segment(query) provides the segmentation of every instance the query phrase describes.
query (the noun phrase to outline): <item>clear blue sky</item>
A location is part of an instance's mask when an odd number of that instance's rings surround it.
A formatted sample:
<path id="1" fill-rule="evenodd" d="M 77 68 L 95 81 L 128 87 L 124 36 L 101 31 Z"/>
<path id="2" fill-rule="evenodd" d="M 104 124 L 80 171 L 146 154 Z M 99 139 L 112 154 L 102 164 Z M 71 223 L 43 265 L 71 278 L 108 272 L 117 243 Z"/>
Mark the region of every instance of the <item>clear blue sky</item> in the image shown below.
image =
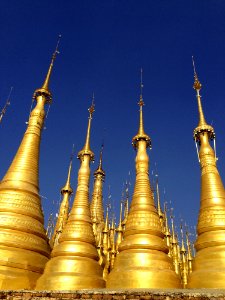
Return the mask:
<path id="1" fill-rule="evenodd" d="M 165 186 L 167 202 L 172 201 L 177 219 L 181 216 L 191 225 L 196 224 L 200 197 L 200 172 L 192 132 L 198 122 L 197 106 L 193 84 L 193 74 L 191 56 L 194 55 L 198 74 L 203 86 L 201 94 L 205 113 L 208 123 L 212 122 L 217 135 L 218 165 L 221 176 L 225 177 L 224 101 L 225 95 L 225 2 L 221 0 L 133 1 L 121 0 L 109 1 L 69 1 L 18 0 L 6 1 L 2 0 L 0 4 L 0 108 L 4 105 L 10 86 L 14 86 L 11 104 L 0 127 L 0 151 L 1 163 L 0 172 L 1 178 L 11 163 L 26 128 L 33 91 L 42 85 L 56 41 L 58 33 L 62 34 L 60 53 L 56 61 L 51 82 L 53 101 L 42 137 L 40 165 L 40 194 L 44 196 L 43 203 L 46 219 L 53 208 L 53 199 L 56 203 L 60 198 L 59 190 L 65 184 L 71 147 L 74 142 L 76 153 L 83 147 L 87 125 L 88 110 L 93 90 L 96 98 L 96 111 L 94 115 L 91 138 L 91 147 L 96 155 L 96 163 L 91 166 L 92 172 L 96 170 L 102 138 L 105 140 L 104 160 L 103 164 L 106 174 L 104 193 L 106 200 L 108 185 L 111 185 L 112 198 L 118 208 L 121 197 L 122 185 L 131 170 L 132 186 L 135 175 L 135 153 L 131 145 L 131 139 L 138 131 L 138 108 L 140 68 L 144 69 L 144 111 L 145 131 L 151 136 L 153 148 L 150 152 L 150 171 L 156 162 L 159 175 L 161 194 Z M 77 174 L 79 163 L 75 158 L 71 185 L 76 189 Z"/>

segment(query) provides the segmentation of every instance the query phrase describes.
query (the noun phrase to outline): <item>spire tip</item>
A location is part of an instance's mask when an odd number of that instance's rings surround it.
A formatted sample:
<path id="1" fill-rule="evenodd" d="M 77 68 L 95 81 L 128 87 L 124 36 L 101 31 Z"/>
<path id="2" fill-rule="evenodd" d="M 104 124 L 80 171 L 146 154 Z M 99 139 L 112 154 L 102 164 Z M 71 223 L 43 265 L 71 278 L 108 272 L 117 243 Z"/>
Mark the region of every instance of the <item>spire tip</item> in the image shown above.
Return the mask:
<path id="1" fill-rule="evenodd" d="M 197 91 L 199 91 L 200 90 L 202 86 L 198 78 L 195 66 L 194 57 L 195 56 L 192 56 L 192 60 L 194 75 L 194 83 L 193 88 Z"/>

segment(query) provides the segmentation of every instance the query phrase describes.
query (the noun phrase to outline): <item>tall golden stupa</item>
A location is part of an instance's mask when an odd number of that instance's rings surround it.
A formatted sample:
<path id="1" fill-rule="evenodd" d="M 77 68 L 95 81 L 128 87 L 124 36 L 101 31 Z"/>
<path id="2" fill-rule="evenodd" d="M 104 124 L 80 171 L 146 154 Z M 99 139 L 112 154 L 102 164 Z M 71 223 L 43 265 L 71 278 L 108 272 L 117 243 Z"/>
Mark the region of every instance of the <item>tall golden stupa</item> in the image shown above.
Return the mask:
<path id="1" fill-rule="evenodd" d="M 204 115 L 201 102 L 200 90 L 202 86 L 199 81 L 194 66 L 194 88 L 196 92 L 199 114 L 199 123 L 194 132 L 194 138 L 200 149 L 198 155 L 201 171 L 201 198 L 199 215 L 197 228 L 198 236 L 195 245 L 197 253 L 193 263 L 193 270 L 188 279 L 188 288 L 225 288 L 225 194 L 224 187 L 217 168 L 216 163 L 217 160 L 215 152 L 210 145 L 210 141 L 215 141 L 215 135 L 213 127 L 207 124 Z"/>
<path id="2" fill-rule="evenodd" d="M 224 187 L 216 166 L 215 144 L 213 149 L 209 143 L 216 140 L 213 127 L 207 124 L 203 112 L 200 93 L 201 85 L 198 79 L 193 60 L 194 72 L 194 87 L 196 91 L 199 114 L 199 123 L 193 132 L 201 169 L 201 200 L 197 231 L 198 235 L 195 245 L 197 253 L 193 259 L 192 242 L 186 225 L 181 224 L 179 235 L 175 222 L 175 216 L 172 208 L 168 208 L 165 201 L 163 211 L 160 199 L 160 191 L 157 173 L 155 190 L 151 187 L 149 177 L 149 157 L 147 151 L 151 146 L 151 138 L 144 132 L 143 109 L 144 104 L 142 92 L 143 87 L 141 70 L 141 90 L 139 102 L 139 130 L 132 140 L 133 147 L 137 151 L 135 163 L 136 169 L 136 180 L 130 210 L 129 203 L 128 182 L 126 182 L 126 197 L 122 194 L 119 219 L 117 224 L 114 213 L 108 202 L 104 219 L 103 188 L 105 173 L 102 167 L 103 146 L 98 166 L 94 173 L 94 183 L 92 196 L 89 200 L 90 164 L 95 158 L 90 146 L 91 123 L 94 111 L 94 97 L 89 112 L 87 132 L 84 146 L 78 154 L 80 162 L 76 192 L 72 208 L 69 207 L 69 199 L 73 192 L 70 181 L 72 168 L 72 155 L 70 161 L 66 183 L 61 190 L 62 200 L 55 224 L 53 211 L 50 215 L 48 229 L 46 235 L 39 192 L 39 153 L 41 134 L 45 119 L 44 105 L 52 102 L 52 95 L 48 88 L 53 66 L 58 50 L 58 42 L 43 86 L 35 91 L 34 98 L 37 102 L 29 117 L 28 126 L 14 160 L 0 183 L 0 290 L 8 289 L 13 290 L 23 289 L 52 290 L 56 291 L 84 289 L 107 288 L 111 289 L 150 288 L 164 289 L 169 288 L 225 288 L 225 194 Z M 0 123 L 5 112 L 0 113 Z M 156 196 L 154 201 L 154 191 Z"/>
<path id="3" fill-rule="evenodd" d="M 47 264 L 44 273 L 39 279 L 36 286 L 36 290 L 71 290 L 89 288 L 101 288 L 105 287 L 105 282 L 103 278 L 103 271 L 98 262 L 99 258 L 92 226 L 91 216 L 89 204 L 89 191 L 90 169 L 90 163 L 94 158 L 94 154 L 90 148 L 90 134 L 92 117 L 94 110 L 94 105 L 93 103 L 89 110 L 89 117 L 86 141 L 84 147 L 78 154 L 81 163 L 78 175 L 78 183 L 74 202 L 67 222 L 59 239 L 59 243 L 52 251 L 52 258 Z"/>
<path id="4" fill-rule="evenodd" d="M 50 249 L 44 227 L 44 221 L 39 192 L 39 154 L 41 135 L 45 118 L 45 112 L 44 107 L 46 103 L 50 104 L 52 101 L 52 95 L 48 88 L 54 61 L 58 52 L 58 44 L 57 44 L 44 84 L 34 92 L 34 98 L 37 102 L 35 107 L 32 111 L 29 118 L 28 126 L 18 150 L 11 165 L 5 175 L 0 184 L 0 289 L 34 289 L 37 280 L 42 273 L 50 255 Z"/>
<path id="5" fill-rule="evenodd" d="M 167 255 L 168 251 L 162 230 L 159 217 L 155 205 L 149 179 L 149 158 L 146 151 L 151 145 L 150 137 L 144 132 L 143 117 L 143 112 L 142 110 L 144 103 L 142 96 L 142 79 L 141 81 L 141 93 L 139 102 L 140 110 L 140 121 L 138 134 L 133 138 L 132 143 L 137 152 L 136 161 L 136 179 L 133 197 L 127 221 L 124 235 L 124 239 L 119 246 L 119 253 L 116 258 L 113 270 L 109 274 L 107 280 L 107 288 L 180 288 L 181 284 L 180 279 L 174 271 L 171 258 Z"/>

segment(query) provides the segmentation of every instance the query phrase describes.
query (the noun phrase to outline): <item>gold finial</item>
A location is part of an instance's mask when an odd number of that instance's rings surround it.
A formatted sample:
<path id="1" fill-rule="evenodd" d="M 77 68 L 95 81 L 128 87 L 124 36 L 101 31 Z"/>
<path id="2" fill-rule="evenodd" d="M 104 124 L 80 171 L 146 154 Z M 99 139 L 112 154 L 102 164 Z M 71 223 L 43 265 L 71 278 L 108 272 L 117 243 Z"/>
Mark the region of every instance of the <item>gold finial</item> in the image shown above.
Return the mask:
<path id="1" fill-rule="evenodd" d="M 94 153 L 91 151 L 90 146 L 90 137 L 91 123 L 93 114 L 95 110 L 94 98 L 94 94 L 93 93 L 92 102 L 92 103 L 89 109 L 87 110 L 89 111 L 88 126 L 86 138 L 85 144 L 82 150 L 78 153 L 78 157 L 79 159 L 84 155 L 89 155 L 91 161 L 94 161 Z"/>
<path id="2" fill-rule="evenodd" d="M 102 167 L 102 161 L 103 153 L 104 145 L 102 142 L 100 154 L 99 163 L 98 167 L 94 173 L 95 179 L 97 175 L 100 174 L 102 175 L 102 178 L 104 182 L 105 173 Z"/>
<path id="3" fill-rule="evenodd" d="M 55 50 L 52 56 L 51 62 L 45 79 L 43 84 L 42 87 L 36 90 L 35 90 L 33 98 L 36 99 L 38 95 L 44 94 L 46 99 L 46 103 L 47 103 L 51 104 L 52 100 L 52 95 L 50 91 L 49 90 L 49 84 L 51 73 L 52 73 L 53 65 L 57 55 L 58 54 L 60 53 L 58 49 L 60 40 L 61 39 L 61 35 L 59 35 L 58 38 Z"/>
<path id="4" fill-rule="evenodd" d="M 194 83 L 193 87 L 196 91 L 196 95 L 198 104 L 199 118 L 199 123 L 197 127 L 195 128 L 194 133 L 194 138 L 196 142 L 200 143 L 200 134 L 206 132 L 211 140 L 215 139 L 215 135 L 213 127 L 207 124 L 206 120 L 204 115 L 202 106 L 200 93 L 199 93 L 202 86 L 198 78 L 195 66 L 195 64 L 193 56 L 192 55 L 192 59 L 194 74 Z"/>
<path id="5" fill-rule="evenodd" d="M 100 155 L 99 168 L 102 169 L 102 158 L 104 146 L 104 144 L 102 144 L 101 149 Z"/>
<path id="6" fill-rule="evenodd" d="M 140 88 L 140 102 L 142 99 L 142 103 L 138 105 L 140 105 L 142 104 L 142 107 L 144 105 L 143 98 L 143 86 L 144 88 L 143 81 L 143 70 L 142 67 L 140 71 L 141 71 Z"/>
<path id="7" fill-rule="evenodd" d="M 143 134 L 144 132 L 143 118 L 142 109 L 143 105 L 144 107 L 143 94 L 143 86 L 144 88 L 143 81 L 143 70 L 141 67 L 141 73 L 140 88 L 140 98 L 138 104 L 140 108 L 140 121 L 139 130 L 139 134 Z"/>
<path id="8" fill-rule="evenodd" d="M 132 140 L 132 144 L 135 149 L 137 149 L 137 145 L 140 140 L 142 140 L 146 141 L 146 146 L 150 148 L 151 148 L 151 140 L 149 136 L 144 132 L 143 112 L 144 101 L 143 100 L 143 70 L 141 67 L 141 72 L 140 89 L 140 98 L 138 104 L 140 108 L 139 112 L 140 112 L 139 128 L 138 133 Z"/>
<path id="9" fill-rule="evenodd" d="M 156 166 L 156 162 L 155 164 L 155 166 L 156 172 L 155 170 L 156 175 L 155 173 L 156 181 L 156 186 L 157 202 L 157 210 L 160 218 L 160 222 L 162 226 L 162 230 L 163 228 L 163 213 L 161 209 L 160 201 L 159 186 L 159 177 Z"/>
<path id="10" fill-rule="evenodd" d="M 198 79 L 198 78 L 195 66 L 194 58 L 192 55 L 192 59 L 194 74 L 194 83 L 193 87 L 196 91 L 198 90 L 199 92 L 202 86 L 199 80 Z"/>
<path id="11" fill-rule="evenodd" d="M 74 155 L 74 145 L 73 143 L 72 151 L 70 156 L 70 160 L 67 179 L 65 186 L 61 189 L 61 194 L 63 195 L 65 193 L 69 193 L 70 196 L 73 192 L 73 190 L 70 185 L 71 172 L 73 159 Z"/>
<path id="12" fill-rule="evenodd" d="M 4 115 L 5 115 L 7 108 L 7 106 L 11 105 L 10 104 L 11 92 L 12 94 L 13 87 L 11 87 L 10 91 L 5 104 L 1 112 L 0 113 L 0 122 L 1 124 Z"/>

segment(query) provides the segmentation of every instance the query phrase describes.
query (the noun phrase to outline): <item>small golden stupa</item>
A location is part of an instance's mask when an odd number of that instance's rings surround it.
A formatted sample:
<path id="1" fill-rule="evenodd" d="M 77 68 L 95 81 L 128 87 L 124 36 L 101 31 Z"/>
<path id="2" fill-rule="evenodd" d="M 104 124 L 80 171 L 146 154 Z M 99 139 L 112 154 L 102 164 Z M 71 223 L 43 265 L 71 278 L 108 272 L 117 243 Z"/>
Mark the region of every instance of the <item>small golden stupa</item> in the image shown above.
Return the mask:
<path id="1" fill-rule="evenodd" d="M 142 109 L 144 104 L 142 96 L 142 79 L 141 82 L 141 92 L 139 104 L 140 108 L 140 121 L 138 134 L 133 138 L 132 143 L 137 152 L 136 161 L 136 180 L 133 197 L 127 221 L 124 235 L 124 239 L 119 246 L 119 253 L 116 258 L 114 267 L 107 279 L 107 288 L 181 288 L 180 280 L 174 270 L 171 258 L 167 255 L 168 251 L 168 247 L 163 239 L 164 237 L 161 226 L 159 217 L 154 202 L 152 191 L 150 187 L 149 174 L 149 158 L 146 149 L 151 146 L 151 141 L 149 136 L 144 132 L 143 117 Z"/>
<path id="2" fill-rule="evenodd" d="M 210 144 L 210 140 L 215 141 L 215 135 L 213 127 L 207 124 L 204 115 L 201 102 L 200 90 L 202 86 L 198 79 L 193 60 L 195 82 L 193 87 L 196 91 L 199 114 L 199 123 L 194 132 L 194 138 L 200 149 L 198 154 L 201 170 L 201 198 L 199 215 L 197 229 L 198 236 L 195 245 L 197 253 L 193 261 L 193 269 L 188 278 L 188 288 L 225 288 L 225 194 L 224 187 L 217 168 L 216 163 L 217 160 L 216 155 Z"/>
<path id="3" fill-rule="evenodd" d="M 36 286 L 36 290 L 70 290 L 90 288 L 101 288 L 105 287 L 105 282 L 102 276 L 104 272 L 98 262 L 99 259 L 94 236 L 89 205 L 89 191 L 90 169 L 90 163 L 94 158 L 94 154 L 90 148 L 90 133 L 92 116 L 94 111 L 94 105 L 93 103 L 89 110 L 89 119 L 86 140 L 84 147 L 78 154 L 81 163 L 78 175 L 78 183 L 74 201 L 68 220 L 59 239 L 59 243 L 52 251 L 52 258 L 47 264 L 44 273 L 39 279 Z"/>
<path id="4" fill-rule="evenodd" d="M 45 80 L 43 86 L 35 91 L 34 98 L 37 103 L 30 115 L 27 129 L 14 159 L 0 184 L 0 289 L 33 289 L 39 276 L 43 273 L 44 267 L 50 256 L 50 248 L 44 227 L 44 221 L 39 192 L 39 154 L 41 135 L 45 119 L 45 112 L 44 107 L 46 103 L 50 104 L 52 101 L 52 95 L 48 87 L 54 61 L 58 52 L 58 43 L 52 58 L 50 66 Z"/>
<path id="5" fill-rule="evenodd" d="M 73 155 L 71 155 L 68 173 L 67 180 L 65 185 L 61 190 L 62 200 L 60 206 L 56 224 L 54 230 L 53 234 L 51 238 L 50 243 L 51 247 L 54 248 L 58 243 L 59 238 L 67 222 L 69 214 L 69 199 L 73 192 L 73 189 L 71 188 L 70 181 L 71 174 L 72 164 Z"/>
<path id="6" fill-rule="evenodd" d="M 90 206 L 92 222 L 96 225 L 93 228 L 96 239 L 96 243 L 98 244 L 104 225 L 104 218 L 103 197 L 103 184 L 105 177 L 105 173 L 102 167 L 102 166 L 103 144 L 101 150 L 100 154 L 100 158 L 98 168 L 95 170 L 94 175 L 94 185 L 93 189 L 92 200 Z"/>

